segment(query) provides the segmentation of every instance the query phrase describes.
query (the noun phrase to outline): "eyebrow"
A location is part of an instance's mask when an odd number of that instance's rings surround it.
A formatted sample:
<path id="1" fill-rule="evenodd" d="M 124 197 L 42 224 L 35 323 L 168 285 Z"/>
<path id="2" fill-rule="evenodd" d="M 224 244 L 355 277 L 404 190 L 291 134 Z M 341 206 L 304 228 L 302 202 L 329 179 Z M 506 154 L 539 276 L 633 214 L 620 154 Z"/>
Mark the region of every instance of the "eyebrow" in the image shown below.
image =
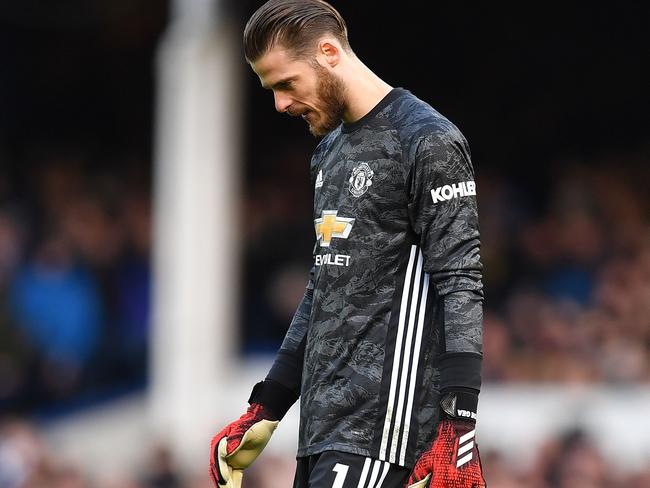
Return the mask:
<path id="1" fill-rule="evenodd" d="M 269 85 L 262 84 L 262 88 L 273 90 L 278 89 L 290 82 L 295 80 L 298 76 L 292 76 L 280 80 L 269 86 Z"/>

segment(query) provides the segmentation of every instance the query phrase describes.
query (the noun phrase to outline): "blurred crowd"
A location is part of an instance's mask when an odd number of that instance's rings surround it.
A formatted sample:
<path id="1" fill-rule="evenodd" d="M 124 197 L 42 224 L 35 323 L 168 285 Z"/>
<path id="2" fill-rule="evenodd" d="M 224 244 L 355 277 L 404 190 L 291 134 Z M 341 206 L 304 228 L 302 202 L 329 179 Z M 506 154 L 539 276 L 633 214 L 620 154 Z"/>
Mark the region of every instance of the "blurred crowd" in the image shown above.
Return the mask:
<path id="1" fill-rule="evenodd" d="M 142 384 L 146 374 L 150 284 L 149 254 L 150 250 L 150 199 L 146 176 L 134 173 L 127 167 L 102 170 L 75 154 L 62 154 L 50 157 L 24 172 L 0 173 L 0 409 L 21 412 L 88 401 Z"/>
<path id="2" fill-rule="evenodd" d="M 480 201 L 486 293 L 486 310 L 484 335 L 485 379 L 489 381 L 580 382 L 630 383 L 650 381 L 650 195 L 644 189 L 650 188 L 649 154 L 560 164 L 552 168 L 553 180 L 544 190 L 541 208 L 533 209 L 534 197 L 521 194 L 511 182 L 488 178 L 483 181 Z"/>
<path id="3" fill-rule="evenodd" d="M 181 483 L 181 477 L 174 466 L 169 450 L 161 445 L 151 447 L 148 457 L 142 460 L 142 467 L 134 470 L 140 473 L 108 473 L 98 476 L 83 472 L 77 464 L 69 460 L 62 459 L 56 450 L 35 427 L 21 420 L 7 420 L 2 425 L 0 431 L 0 486 L 4 488 L 176 488 L 184 487 L 191 488 L 201 488 L 209 486 L 206 478 L 195 482 Z"/>
<path id="4" fill-rule="evenodd" d="M 489 451 L 482 455 L 482 462 L 485 476 L 489 486 L 500 488 L 601 488 L 627 487 L 650 488 L 650 467 L 626 470 L 622 469 L 606 459 L 593 442 L 580 430 L 571 430 L 556 438 L 550 439 L 537 453 L 531 464 L 521 465 L 506 458 L 495 451 Z"/>
<path id="5" fill-rule="evenodd" d="M 14 420 L 4 422 L 0 429 L 0 485 L 4 488 L 213 488 L 206 472 L 190 474 L 181 472 L 165 445 L 156 445 L 146 449 L 141 462 L 129 473 L 86 473 L 73 462 L 61 458 L 50 443 L 28 423 Z M 650 488 L 650 467 L 635 469 L 623 469 L 612 466 L 589 438 L 578 430 L 566 432 L 559 437 L 548 440 L 531 461 L 523 464 L 504 457 L 495 451 L 486 451 L 481 454 L 484 474 L 490 486 L 501 488 L 602 488 L 623 487 Z M 296 462 L 290 457 L 265 452 L 246 472 L 242 488 L 283 488 L 291 485 Z"/>
<path id="6" fill-rule="evenodd" d="M 533 185 L 477 167 L 483 252 L 485 294 L 484 377 L 486 381 L 633 382 L 650 380 L 650 194 L 642 189 L 650 187 L 646 153 L 579 162 L 569 161 L 553 165 Z M 150 310 L 150 182 L 142 164 L 91 165 L 74 154 L 55 154 L 25 171 L 0 172 L 0 408 L 17 412 L 89 398 L 145 384 Z M 242 306 L 243 352 L 272 352 L 277 349 L 303 293 L 313 245 L 311 198 L 304 150 L 299 148 L 266 164 L 248 181 L 243 210 L 245 215 Z"/>

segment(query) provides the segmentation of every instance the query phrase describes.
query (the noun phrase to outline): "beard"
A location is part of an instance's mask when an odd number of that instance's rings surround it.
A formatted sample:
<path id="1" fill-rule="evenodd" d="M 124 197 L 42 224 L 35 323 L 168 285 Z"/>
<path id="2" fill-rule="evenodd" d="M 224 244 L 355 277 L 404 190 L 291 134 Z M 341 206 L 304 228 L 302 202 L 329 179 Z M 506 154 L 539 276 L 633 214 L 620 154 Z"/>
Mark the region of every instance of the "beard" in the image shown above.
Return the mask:
<path id="1" fill-rule="evenodd" d="M 312 121 L 306 119 L 309 125 L 309 130 L 312 135 L 316 137 L 322 137 L 332 131 L 341 123 L 346 107 L 345 92 L 346 90 L 343 81 L 336 75 L 331 73 L 325 68 L 316 63 L 314 67 L 318 77 L 318 83 L 316 89 L 320 111 L 309 114 L 314 120 Z"/>

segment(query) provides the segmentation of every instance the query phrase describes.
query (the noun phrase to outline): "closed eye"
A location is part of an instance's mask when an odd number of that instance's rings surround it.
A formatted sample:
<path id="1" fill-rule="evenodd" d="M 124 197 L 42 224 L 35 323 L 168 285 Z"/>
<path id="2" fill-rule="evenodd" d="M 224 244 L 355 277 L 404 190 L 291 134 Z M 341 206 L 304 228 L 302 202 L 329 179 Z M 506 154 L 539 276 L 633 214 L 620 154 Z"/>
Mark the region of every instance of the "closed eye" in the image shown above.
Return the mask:
<path id="1" fill-rule="evenodd" d="M 277 90 L 286 91 L 292 89 L 295 78 L 290 78 L 288 79 L 282 80 L 278 82 L 271 86 L 271 90 Z"/>

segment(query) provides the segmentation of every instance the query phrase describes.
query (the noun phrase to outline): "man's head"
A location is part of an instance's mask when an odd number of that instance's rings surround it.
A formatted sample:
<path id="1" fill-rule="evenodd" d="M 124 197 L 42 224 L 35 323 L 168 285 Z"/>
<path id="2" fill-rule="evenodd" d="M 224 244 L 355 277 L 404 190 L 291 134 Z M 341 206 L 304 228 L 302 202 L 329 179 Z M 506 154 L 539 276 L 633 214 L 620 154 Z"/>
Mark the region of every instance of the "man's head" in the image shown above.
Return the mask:
<path id="1" fill-rule="evenodd" d="M 273 47 L 282 46 L 288 49 L 294 58 L 299 59 L 312 58 L 315 54 L 318 42 L 325 35 L 334 36 L 346 50 L 350 51 L 345 21 L 331 5 L 321 0 L 269 0 L 254 13 L 247 23 L 244 32 L 244 48 L 247 61 L 253 63 L 265 54 Z"/>
<path id="2" fill-rule="evenodd" d="M 320 0 L 269 0 L 252 15 L 244 29 L 244 48 L 246 58 L 259 77 L 264 87 L 273 90 L 276 110 L 295 116 L 302 116 L 308 123 L 312 134 L 319 136 L 325 135 L 339 124 L 346 109 L 345 85 L 338 72 L 343 57 L 353 55 L 348 42 L 346 25 L 339 13 L 329 4 Z"/>

